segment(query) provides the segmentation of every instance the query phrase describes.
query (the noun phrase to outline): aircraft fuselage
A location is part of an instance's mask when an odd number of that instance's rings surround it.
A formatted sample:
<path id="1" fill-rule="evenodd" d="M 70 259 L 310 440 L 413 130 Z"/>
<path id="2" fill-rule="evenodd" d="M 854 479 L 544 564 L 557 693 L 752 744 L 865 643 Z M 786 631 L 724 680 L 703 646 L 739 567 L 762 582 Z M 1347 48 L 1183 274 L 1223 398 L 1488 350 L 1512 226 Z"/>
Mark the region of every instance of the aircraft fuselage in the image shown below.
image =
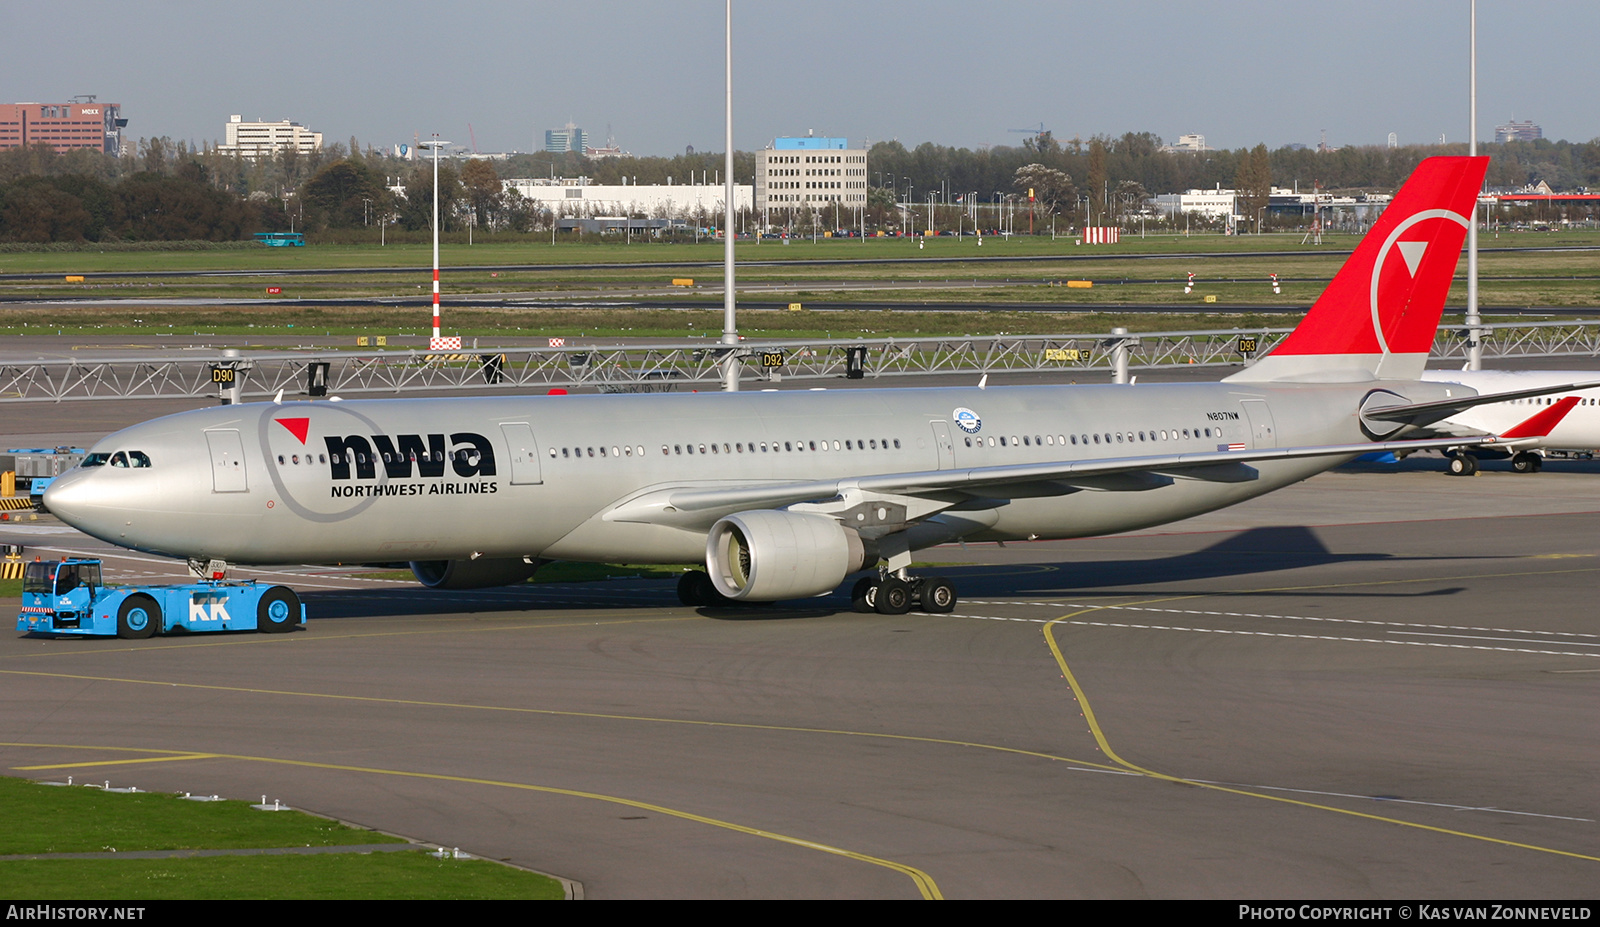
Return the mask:
<path id="1" fill-rule="evenodd" d="M 1394 389 L 1413 402 L 1444 397 L 1447 385 L 1369 381 L 1344 384 L 1213 384 L 964 388 L 384 400 L 237 405 L 177 414 L 126 429 L 98 442 L 90 455 L 142 451 L 150 465 L 76 469 L 53 486 L 50 505 L 71 510 L 71 523 L 111 543 L 172 556 L 246 563 L 403 561 L 514 557 L 671 563 L 703 560 L 707 525 L 688 520 L 612 518 L 624 504 L 661 488 L 728 487 L 1054 461 L 1361 442 L 1364 436 L 1355 410 L 1374 388 Z M 1016 486 L 975 494 L 957 506 L 970 541 L 1078 537 L 1129 530 L 1185 518 L 1254 497 L 1335 466 L 1341 459 L 1310 458 L 1256 463 L 1259 477 L 1238 483 L 1181 478 L 1132 492 Z"/>

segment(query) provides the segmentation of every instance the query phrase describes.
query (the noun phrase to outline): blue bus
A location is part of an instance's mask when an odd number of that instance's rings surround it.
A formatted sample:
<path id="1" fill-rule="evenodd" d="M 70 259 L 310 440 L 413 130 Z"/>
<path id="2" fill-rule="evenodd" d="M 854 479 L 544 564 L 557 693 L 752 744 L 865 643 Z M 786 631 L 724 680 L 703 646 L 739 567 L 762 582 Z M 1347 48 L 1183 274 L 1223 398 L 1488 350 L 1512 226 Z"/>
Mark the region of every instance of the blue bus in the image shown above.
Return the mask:
<path id="1" fill-rule="evenodd" d="M 259 242 L 269 247 L 305 247 L 304 233 L 280 232 L 266 232 L 264 233 L 256 233 L 254 237 Z"/>

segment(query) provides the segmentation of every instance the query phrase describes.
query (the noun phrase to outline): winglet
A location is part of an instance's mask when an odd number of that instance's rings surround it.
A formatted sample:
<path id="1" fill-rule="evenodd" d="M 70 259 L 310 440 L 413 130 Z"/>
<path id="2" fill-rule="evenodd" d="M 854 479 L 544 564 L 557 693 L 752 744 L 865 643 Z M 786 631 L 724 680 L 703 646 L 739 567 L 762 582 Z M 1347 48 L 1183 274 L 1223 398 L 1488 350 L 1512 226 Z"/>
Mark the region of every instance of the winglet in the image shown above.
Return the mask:
<path id="1" fill-rule="evenodd" d="M 1580 397 L 1568 396 L 1547 407 L 1503 433 L 1500 437 L 1504 440 L 1527 438 L 1541 438 L 1547 436 L 1575 405 L 1580 402 Z"/>

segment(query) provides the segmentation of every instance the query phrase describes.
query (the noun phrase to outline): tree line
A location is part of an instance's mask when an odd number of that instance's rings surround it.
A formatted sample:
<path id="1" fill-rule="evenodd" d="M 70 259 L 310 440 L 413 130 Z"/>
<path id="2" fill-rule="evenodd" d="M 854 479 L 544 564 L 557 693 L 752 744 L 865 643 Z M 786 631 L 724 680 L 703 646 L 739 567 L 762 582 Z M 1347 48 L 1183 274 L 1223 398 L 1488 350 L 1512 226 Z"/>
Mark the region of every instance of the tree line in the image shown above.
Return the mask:
<path id="1" fill-rule="evenodd" d="M 433 164 L 400 159 L 384 151 L 336 142 L 309 154 L 290 150 L 256 160 L 160 138 L 142 140 L 118 156 L 89 151 L 55 152 L 45 144 L 0 152 L 0 242 L 232 241 L 264 231 L 302 231 L 312 236 L 371 231 L 379 222 L 414 232 L 432 227 Z M 1160 138 L 1147 132 L 1060 141 L 1045 131 L 1017 146 L 966 149 L 926 142 L 909 149 L 898 141 L 877 142 L 868 150 L 869 207 L 851 221 L 888 228 L 900 224 L 899 202 L 1015 202 L 1031 192 L 1036 215 L 1111 221 L 1138 212 L 1150 195 L 1219 187 L 1238 189 L 1244 216 L 1264 206 L 1271 186 L 1342 192 L 1392 192 L 1425 156 L 1465 153 L 1466 146 L 1350 147 L 1327 151 L 1296 147 L 1179 152 L 1164 149 Z M 678 156 L 589 159 L 577 153 L 522 154 L 497 163 L 479 159 L 440 162 L 439 189 L 443 230 L 487 229 L 517 233 L 548 229 L 553 216 L 505 188 L 504 179 L 584 176 L 599 184 L 720 183 L 725 161 L 720 153 L 687 153 Z M 1545 140 L 1479 146 L 1491 159 L 1488 187 L 1514 189 L 1543 180 L 1556 190 L 1600 189 L 1600 139 L 1581 143 Z M 735 176 L 739 183 L 753 183 L 756 154 L 735 152 Z"/>

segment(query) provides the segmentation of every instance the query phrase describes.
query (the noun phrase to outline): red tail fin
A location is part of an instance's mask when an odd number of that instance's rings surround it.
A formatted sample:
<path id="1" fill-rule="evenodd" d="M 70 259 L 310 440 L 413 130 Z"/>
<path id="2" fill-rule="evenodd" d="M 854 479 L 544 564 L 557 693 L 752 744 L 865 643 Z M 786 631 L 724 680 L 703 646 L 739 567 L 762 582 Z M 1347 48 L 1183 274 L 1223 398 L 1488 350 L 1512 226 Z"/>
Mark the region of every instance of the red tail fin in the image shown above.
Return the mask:
<path id="1" fill-rule="evenodd" d="M 1579 397 L 1569 396 L 1558 401 L 1504 432 L 1500 437 L 1504 439 L 1517 439 L 1529 437 L 1545 437 L 1554 429 L 1573 407 L 1579 403 Z"/>
<path id="2" fill-rule="evenodd" d="M 1315 380 L 1369 377 L 1416 379 L 1424 369 L 1487 166 L 1488 158 L 1436 157 L 1421 162 L 1300 324 L 1270 355 L 1230 379 L 1243 380 Z"/>

